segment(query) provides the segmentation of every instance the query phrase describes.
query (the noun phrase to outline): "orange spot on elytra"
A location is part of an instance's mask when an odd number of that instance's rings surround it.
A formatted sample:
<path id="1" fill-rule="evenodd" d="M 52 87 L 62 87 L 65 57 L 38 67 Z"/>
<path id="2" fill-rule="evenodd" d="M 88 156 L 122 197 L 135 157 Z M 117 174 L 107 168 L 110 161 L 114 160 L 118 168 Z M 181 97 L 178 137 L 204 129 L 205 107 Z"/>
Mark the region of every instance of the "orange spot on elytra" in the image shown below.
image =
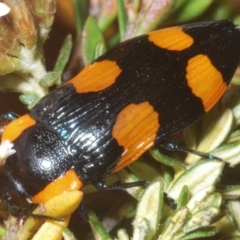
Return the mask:
<path id="1" fill-rule="evenodd" d="M 44 203 L 52 198 L 61 194 L 65 192 L 73 191 L 78 190 L 82 187 L 83 184 L 79 179 L 76 174 L 73 170 L 69 170 L 65 175 L 59 178 L 58 178 L 49 184 L 40 192 L 34 196 L 32 198 L 32 202 L 35 203 Z"/>
<path id="2" fill-rule="evenodd" d="M 154 111 L 153 107 L 147 102 L 145 102 L 138 104 L 131 104 L 125 107 L 118 115 L 112 132 L 112 136 L 117 140 L 118 144 L 124 148 L 124 152 L 116 167 L 114 168 L 113 172 L 115 172 L 136 160 L 147 150 L 152 146 L 157 135 L 157 132 L 160 126 L 159 121 L 159 117 L 158 113 Z"/>
<path id="3" fill-rule="evenodd" d="M 21 135 L 23 131 L 32 126 L 36 124 L 36 122 L 30 115 L 26 114 L 9 123 L 4 130 L 4 131 L 2 135 L 2 141 L 4 140 L 8 140 L 11 142 L 13 142 L 17 137 Z"/>
<path id="4" fill-rule="evenodd" d="M 149 34 L 149 41 L 160 47 L 165 49 L 170 50 L 180 51 L 185 49 L 189 47 L 193 44 L 194 41 L 192 37 L 187 34 L 183 32 L 182 28 L 178 27 L 172 27 L 170 28 L 163 29 L 156 31 L 155 31 Z"/>
<path id="5" fill-rule="evenodd" d="M 115 83 L 116 79 L 122 71 L 115 61 L 105 60 L 98 62 L 94 62 L 93 64 L 89 65 L 85 68 L 75 77 L 66 83 L 72 83 L 76 89 L 77 93 L 97 92 L 105 89 Z"/>
<path id="6" fill-rule="evenodd" d="M 205 112 L 209 111 L 216 103 L 221 97 L 226 90 L 228 85 L 224 81 L 222 75 L 212 64 L 209 58 L 205 55 L 199 54 L 188 61 L 186 78 L 189 86 L 192 90 L 193 94 L 202 99 L 203 104 Z"/>

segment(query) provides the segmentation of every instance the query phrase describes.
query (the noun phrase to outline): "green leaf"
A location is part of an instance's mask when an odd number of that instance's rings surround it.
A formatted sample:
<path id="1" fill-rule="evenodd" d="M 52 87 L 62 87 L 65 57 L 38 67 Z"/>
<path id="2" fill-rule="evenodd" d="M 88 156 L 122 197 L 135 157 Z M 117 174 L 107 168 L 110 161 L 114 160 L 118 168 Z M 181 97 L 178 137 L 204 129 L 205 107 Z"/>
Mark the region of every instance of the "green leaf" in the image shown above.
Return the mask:
<path id="1" fill-rule="evenodd" d="M 127 14 L 125 9 L 124 2 L 123 0 L 117 0 L 118 17 L 119 30 L 120 34 L 120 39 L 123 39 L 126 31 L 127 18 Z"/>
<path id="2" fill-rule="evenodd" d="M 210 207 L 208 206 L 220 207 L 221 202 L 222 204 L 222 199 L 221 195 L 212 192 L 216 189 L 215 188 L 214 186 L 210 186 L 201 190 L 192 196 L 187 204 L 187 206 L 191 212 L 192 213 L 196 213 L 194 212 L 205 210 L 205 208 Z"/>
<path id="3" fill-rule="evenodd" d="M 103 0 L 102 3 L 101 5 L 100 3 L 100 11 L 97 17 L 97 21 L 100 29 L 101 29 L 102 32 L 105 32 L 113 22 L 116 18 L 117 17 L 117 13 L 118 9 L 117 8 L 117 4 L 116 0 L 108 0 L 108 1 L 107 5 Z M 99 4 L 98 2 L 97 4 Z M 98 5 L 97 7 L 99 7 Z"/>
<path id="4" fill-rule="evenodd" d="M 93 17 L 89 16 L 84 27 L 82 40 L 81 44 L 81 48 L 82 50 L 84 63 L 85 65 L 89 65 L 93 60 L 104 52 L 106 51 L 105 43 L 104 38 L 100 30 L 96 21 Z"/>
<path id="5" fill-rule="evenodd" d="M 229 137 L 228 138 L 228 142 L 232 142 L 240 140 L 240 129 L 238 129 L 230 133 Z"/>
<path id="6" fill-rule="evenodd" d="M 26 94 L 21 94 L 19 97 L 21 102 L 25 104 L 26 106 L 27 104 L 29 109 L 30 109 L 40 100 L 40 96 L 36 94 L 32 93 L 24 93 Z"/>
<path id="7" fill-rule="evenodd" d="M 149 151 L 153 158 L 159 162 L 163 164 L 171 167 L 177 172 L 181 172 L 185 170 L 186 168 L 186 166 L 181 162 L 165 155 L 159 152 L 158 150 L 154 149 L 150 149 Z"/>
<path id="8" fill-rule="evenodd" d="M 48 72 L 46 75 L 39 80 L 39 85 L 43 88 L 48 88 L 52 86 L 57 82 L 59 81 L 60 82 L 61 77 L 60 73 L 54 72 Z"/>
<path id="9" fill-rule="evenodd" d="M 213 186 L 215 185 L 218 180 L 222 172 L 222 171 L 224 164 L 223 162 L 216 160 L 207 160 L 209 161 L 204 161 L 197 164 L 187 170 L 183 173 L 173 182 L 168 191 L 168 195 L 169 197 L 175 199 L 173 200 L 178 200 L 181 190 L 184 186 L 188 186 L 190 196 L 194 196 L 196 194 L 200 191 L 208 187 Z"/>
<path id="10" fill-rule="evenodd" d="M 68 228 L 64 228 L 63 232 L 62 232 L 64 239 L 65 240 L 77 240 L 74 235 L 72 231 L 71 232 Z"/>
<path id="11" fill-rule="evenodd" d="M 230 167 L 233 167 L 239 164 L 240 162 L 240 140 L 226 144 L 223 145 L 216 149 L 217 150 L 212 151 L 212 154 L 219 157 L 219 158 L 223 159 L 224 162 L 228 163 Z"/>
<path id="12" fill-rule="evenodd" d="M 163 183 L 160 181 L 153 183 L 146 188 L 138 204 L 137 210 L 135 218 L 133 222 L 133 236 L 133 240 L 145 239 L 142 237 L 147 236 L 146 239 L 152 239 L 153 237 L 156 233 L 158 229 L 160 220 L 162 215 L 163 197 L 164 192 L 163 188 Z"/>
<path id="13" fill-rule="evenodd" d="M 234 224 L 238 230 L 239 232 L 240 228 L 240 201 L 238 200 L 230 200 L 228 203 L 228 209 L 232 220 Z"/>
<path id="14" fill-rule="evenodd" d="M 161 166 L 162 170 L 162 174 L 161 172 L 162 177 L 164 180 L 164 185 L 165 189 L 169 189 L 168 188 L 170 184 L 173 180 L 173 172 L 171 167 L 164 165 Z"/>
<path id="15" fill-rule="evenodd" d="M 0 224 L 0 238 L 1 236 L 4 240 L 6 236 L 7 235 L 7 231 L 5 227 L 4 226 Z"/>
<path id="16" fill-rule="evenodd" d="M 240 186 L 238 185 L 218 185 L 217 187 L 217 191 L 221 193 L 224 199 L 230 199 L 234 200 L 235 199 L 240 198 Z"/>
<path id="17" fill-rule="evenodd" d="M 176 14 L 174 18 L 177 22 L 183 22 L 188 21 L 199 16 L 206 11 L 209 7 L 214 1 L 215 0 L 196 0 L 192 1 L 186 0 L 179 0 L 177 1 L 176 10 L 178 10 L 174 13 Z"/>
<path id="18" fill-rule="evenodd" d="M 126 230 L 124 229 L 119 229 L 117 232 L 117 234 L 118 240 L 129 240 L 130 239 L 128 235 Z"/>
<path id="19" fill-rule="evenodd" d="M 178 203 L 178 209 L 182 207 L 185 207 L 189 200 L 189 193 L 188 188 L 187 186 L 183 186 L 183 187 L 180 193 Z"/>
<path id="20" fill-rule="evenodd" d="M 82 31 L 86 20 L 88 15 L 88 1 L 84 0 L 73 0 L 73 7 L 75 14 L 76 22 L 77 34 L 80 35 Z"/>
<path id="21" fill-rule="evenodd" d="M 112 239 L 100 222 L 96 216 L 94 212 L 90 211 L 88 214 L 89 222 L 93 232 L 94 238 L 97 240 L 110 240 Z"/>
<path id="22" fill-rule="evenodd" d="M 202 227 L 206 227 L 210 225 L 213 218 L 217 216 L 219 214 L 220 210 L 219 208 L 213 206 L 209 206 L 204 209 L 194 213 L 188 221 L 183 230 L 184 233 L 193 232 L 191 231 L 196 230 Z"/>
<path id="23" fill-rule="evenodd" d="M 236 25 L 240 25 L 240 15 L 238 15 L 235 19 L 235 23 Z"/>
<path id="24" fill-rule="evenodd" d="M 70 35 L 68 35 L 65 39 L 62 46 L 58 56 L 58 58 L 56 62 L 54 67 L 53 72 L 58 72 L 61 76 L 65 68 L 67 63 L 68 63 L 71 52 L 72 46 L 72 36 Z M 62 84 L 61 83 L 61 78 L 55 83 L 58 85 Z"/>
<path id="25" fill-rule="evenodd" d="M 164 224 L 163 226 L 163 230 L 160 235 L 159 234 L 158 240 L 170 240 L 174 239 L 174 236 L 177 232 L 179 236 L 179 231 L 181 233 L 183 227 L 188 220 L 189 216 L 189 212 L 188 208 L 185 207 L 178 210 L 169 218 L 167 220 Z M 181 239 L 181 237 L 180 235 L 179 237 L 175 239 Z M 184 235 L 183 233 L 182 235 Z"/>
<path id="26" fill-rule="evenodd" d="M 141 239 L 145 240 L 149 239 L 148 237 L 149 231 L 150 225 L 149 227 L 149 222 L 146 218 L 142 219 L 140 224 L 137 225 L 139 226 L 134 226 L 134 222 L 133 224 L 134 230 L 136 229 L 136 231 L 135 231 L 134 231 L 132 240 L 137 240 Z"/>
<path id="27" fill-rule="evenodd" d="M 134 175 L 136 175 L 139 179 L 143 179 L 152 182 L 160 179 L 163 180 L 163 179 L 160 174 L 161 174 L 161 170 L 160 166 L 157 168 L 149 163 L 148 161 L 144 161 L 140 159 L 138 161 L 134 162 L 135 163 L 129 165 L 128 167 Z"/>
<path id="28" fill-rule="evenodd" d="M 225 109 L 217 118 L 209 124 L 206 123 L 207 127 L 205 129 L 202 140 L 199 143 L 196 149 L 197 151 L 204 152 L 208 153 L 216 148 L 224 141 L 231 131 L 234 120 L 234 117 L 231 109 Z M 184 162 L 187 165 L 193 165 L 202 158 L 193 154 L 188 154 Z M 215 155 L 218 157 L 218 154 Z"/>
<path id="29" fill-rule="evenodd" d="M 235 10 L 233 4 L 232 4 L 228 1 L 221 1 L 217 4 L 215 4 L 215 6 L 212 10 L 211 15 L 212 15 L 211 19 L 216 20 L 227 19 L 231 19 L 233 16 Z"/>
<path id="30" fill-rule="evenodd" d="M 218 229 L 216 227 L 210 226 L 208 227 L 207 227 L 200 229 L 197 230 L 189 233 L 184 236 L 181 240 L 195 239 L 200 238 L 210 237 L 216 235 L 214 234 L 218 233 Z"/>

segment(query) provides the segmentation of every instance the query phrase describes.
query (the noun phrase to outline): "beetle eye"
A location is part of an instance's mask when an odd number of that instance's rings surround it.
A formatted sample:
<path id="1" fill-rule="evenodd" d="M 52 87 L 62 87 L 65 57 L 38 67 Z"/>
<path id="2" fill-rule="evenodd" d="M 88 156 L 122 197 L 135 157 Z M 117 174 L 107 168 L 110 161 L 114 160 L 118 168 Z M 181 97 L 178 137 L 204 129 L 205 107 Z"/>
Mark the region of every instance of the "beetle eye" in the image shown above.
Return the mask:
<path id="1" fill-rule="evenodd" d="M 16 152 L 13 148 L 14 145 L 9 140 L 5 140 L 1 142 L 0 147 L 0 165 L 3 165 L 8 157 L 11 155 L 12 155 Z"/>

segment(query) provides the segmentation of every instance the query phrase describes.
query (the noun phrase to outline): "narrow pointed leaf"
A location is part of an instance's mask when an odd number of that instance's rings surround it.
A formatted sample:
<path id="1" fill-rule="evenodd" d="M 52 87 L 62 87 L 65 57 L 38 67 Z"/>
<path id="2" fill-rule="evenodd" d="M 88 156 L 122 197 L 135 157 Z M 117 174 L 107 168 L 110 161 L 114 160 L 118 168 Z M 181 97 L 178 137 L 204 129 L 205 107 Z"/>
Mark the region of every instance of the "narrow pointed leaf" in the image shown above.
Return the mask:
<path id="1" fill-rule="evenodd" d="M 134 229 L 133 234 L 133 239 L 138 240 L 144 230 L 148 231 L 147 239 L 151 239 L 156 233 L 158 229 L 159 223 L 161 216 L 162 209 L 163 203 L 163 183 L 160 181 L 152 184 L 147 187 L 142 196 L 138 205 L 136 215 L 133 224 Z M 149 224 L 149 228 L 146 230 L 146 227 L 144 221 L 145 219 Z"/>
<path id="2" fill-rule="evenodd" d="M 104 228 L 95 214 L 96 213 L 94 213 L 90 211 L 88 214 L 89 222 L 93 232 L 94 238 L 97 240 L 110 240 L 112 239 L 105 229 Z"/>
<path id="3" fill-rule="evenodd" d="M 214 185 L 218 180 L 222 172 L 223 167 L 224 165 L 225 164 L 220 161 L 216 160 L 211 160 L 207 161 L 204 161 L 199 163 L 191 168 L 187 170 L 176 179 L 170 187 L 168 191 L 168 196 L 176 200 L 178 200 L 181 190 L 185 185 L 188 186 L 189 191 L 191 196 L 193 196 L 203 189 Z"/>
<path id="4" fill-rule="evenodd" d="M 178 2 L 179 8 L 177 5 L 178 11 L 176 16 L 175 16 L 178 22 L 183 22 L 188 21 L 192 19 L 201 15 L 213 2 L 213 0 L 197 0 L 191 1 L 183 0 L 179 0 Z"/>
<path id="5" fill-rule="evenodd" d="M 124 1 L 122 0 L 117 0 L 118 17 L 119 30 L 120 34 L 120 39 L 123 39 L 126 31 L 127 16 L 124 4 Z"/>
<path id="6" fill-rule="evenodd" d="M 189 211 L 186 207 L 180 209 L 169 219 L 168 223 L 169 223 L 165 229 L 164 228 L 164 232 L 159 235 L 158 240 L 172 240 L 175 233 L 176 233 L 182 230 L 182 228 L 187 221 L 189 217 Z M 178 238 L 176 239 L 180 239 L 182 238 Z"/>
<path id="7" fill-rule="evenodd" d="M 218 234 L 218 229 L 216 227 L 210 226 L 208 227 L 203 228 L 200 230 L 191 232 L 185 235 L 181 240 L 196 239 L 200 238 L 204 238 L 214 236 L 217 232 Z"/>
<path id="8" fill-rule="evenodd" d="M 229 133 L 232 127 L 233 121 L 234 120 L 232 111 L 229 109 L 225 109 L 225 111 L 211 123 L 209 127 L 207 128 L 203 138 L 200 142 L 196 150 L 201 152 L 205 152 L 207 153 L 213 150 L 217 147 L 225 140 Z M 190 165 L 192 165 L 196 163 L 201 157 L 192 154 L 188 154 L 187 158 L 185 160 L 185 164 Z"/>
<path id="9" fill-rule="evenodd" d="M 96 21 L 93 17 L 89 16 L 84 27 L 83 34 L 82 42 L 81 43 L 82 47 L 84 64 L 87 65 L 88 65 L 97 57 L 96 54 L 96 48 L 97 50 L 99 44 L 103 44 L 104 47 L 103 48 L 102 53 L 106 50 L 104 42 L 104 38 L 100 30 Z"/>
<path id="10" fill-rule="evenodd" d="M 125 229 L 119 229 L 117 233 L 118 240 L 129 240 L 130 239 Z"/>
<path id="11" fill-rule="evenodd" d="M 232 200 L 228 202 L 228 207 L 230 215 L 235 226 L 236 226 L 239 232 L 240 228 L 240 201 L 238 200 Z"/>

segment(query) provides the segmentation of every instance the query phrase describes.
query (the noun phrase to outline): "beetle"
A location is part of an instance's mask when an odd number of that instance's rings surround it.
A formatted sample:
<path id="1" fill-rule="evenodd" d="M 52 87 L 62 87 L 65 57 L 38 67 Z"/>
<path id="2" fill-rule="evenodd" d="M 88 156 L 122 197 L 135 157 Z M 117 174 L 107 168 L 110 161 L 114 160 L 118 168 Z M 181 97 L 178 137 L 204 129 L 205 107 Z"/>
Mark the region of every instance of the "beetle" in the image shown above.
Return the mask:
<path id="1" fill-rule="evenodd" d="M 136 160 L 146 151 L 155 144 L 159 143 L 198 120 L 214 106 L 225 92 L 238 65 L 240 53 L 240 29 L 230 20 L 198 23 L 161 29 L 123 42 L 105 53 L 84 69 L 75 77 L 41 99 L 29 113 L 14 119 L 10 119 L 2 134 L 2 143 L 7 141 L 11 143 L 15 152 L 7 158 L 0 168 L 0 196 L 8 205 L 13 213 L 17 212 L 10 208 L 15 194 L 19 194 L 35 203 L 43 203 L 62 192 L 80 189 L 83 184 L 91 183 L 98 188 L 105 189 L 112 189 L 133 186 L 137 184 L 107 186 L 104 181 L 106 176 L 123 168 Z M 64 188 L 55 187 L 66 181 Z M 145 185 L 141 181 L 139 185 Z"/>

